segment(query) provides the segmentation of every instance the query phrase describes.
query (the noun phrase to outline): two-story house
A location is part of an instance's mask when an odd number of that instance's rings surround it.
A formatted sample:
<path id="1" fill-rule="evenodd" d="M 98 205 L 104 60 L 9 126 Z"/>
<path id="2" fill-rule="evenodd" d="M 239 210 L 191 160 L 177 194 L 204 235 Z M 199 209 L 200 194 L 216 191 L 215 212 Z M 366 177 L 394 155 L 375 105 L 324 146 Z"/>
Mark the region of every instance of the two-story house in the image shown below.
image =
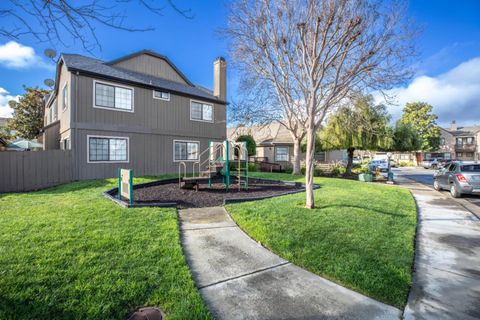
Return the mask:
<path id="1" fill-rule="evenodd" d="M 451 159 L 469 161 L 480 160 L 480 126 L 469 126 L 461 127 L 456 124 L 453 120 L 449 128 L 441 128 L 440 149 L 434 152 L 425 153 L 425 159 L 431 159 L 435 158 L 442 159 Z"/>
<path id="2" fill-rule="evenodd" d="M 177 172 L 179 162 L 183 161 L 191 163 L 197 160 L 200 152 L 208 148 L 209 141 L 223 141 L 226 137 L 226 61 L 219 57 L 213 64 L 214 87 L 212 91 L 193 84 L 167 57 L 148 50 L 144 50 L 107 62 L 75 54 L 62 54 L 57 64 L 55 87 L 46 104 L 43 140 L 45 150 L 58 149 L 71 149 L 75 180 L 111 177 L 116 176 L 118 167 L 132 168 L 135 175 L 154 175 Z"/>

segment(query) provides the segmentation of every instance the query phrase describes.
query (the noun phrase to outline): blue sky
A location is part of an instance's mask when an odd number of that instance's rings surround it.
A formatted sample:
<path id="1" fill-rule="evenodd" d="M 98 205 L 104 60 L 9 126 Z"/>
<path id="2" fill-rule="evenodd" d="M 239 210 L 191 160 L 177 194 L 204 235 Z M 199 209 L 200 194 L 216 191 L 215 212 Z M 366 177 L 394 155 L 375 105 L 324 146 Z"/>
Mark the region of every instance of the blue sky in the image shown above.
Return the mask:
<path id="1" fill-rule="evenodd" d="M 480 1 L 412 0 L 408 12 L 423 28 L 423 33 L 418 40 L 420 55 L 417 64 L 417 77 L 404 87 L 395 89 L 400 104 L 413 99 L 424 100 L 432 104 L 441 124 L 446 124 L 455 118 L 457 122 L 467 124 L 480 123 L 480 18 Z M 131 33 L 98 26 L 97 34 L 103 49 L 92 52 L 96 58 L 110 60 L 135 51 L 147 48 L 166 55 L 195 83 L 211 88 L 213 80 L 212 72 L 214 59 L 219 56 L 226 56 L 228 62 L 227 46 L 224 40 L 219 37 L 218 29 L 226 25 L 226 4 L 220 1 L 175 1 L 179 8 L 190 8 L 194 15 L 194 19 L 186 19 L 166 5 L 162 16 L 154 15 L 132 4 L 126 10 L 128 17 L 127 24 L 143 27 L 154 26 L 156 31 Z M 0 37 L 0 116 L 7 113 L 6 100 L 22 93 L 22 85 L 42 86 L 43 80 L 54 76 L 53 64 L 43 57 L 43 51 L 51 46 L 60 52 L 70 52 L 93 55 L 81 49 L 80 44 L 73 41 L 66 46 L 55 44 L 39 43 L 33 39 L 22 38 L 6 47 L 8 40 Z M 228 78 L 229 99 L 235 96 L 238 79 L 237 74 L 230 68 Z M 23 54 L 18 61 L 13 61 L 4 54 L 12 51 Z M 399 115 L 402 106 L 393 106 L 390 110 L 395 118 Z M 462 83 L 462 79 L 469 79 L 467 84 Z M 449 92 L 448 97 L 441 94 Z"/>

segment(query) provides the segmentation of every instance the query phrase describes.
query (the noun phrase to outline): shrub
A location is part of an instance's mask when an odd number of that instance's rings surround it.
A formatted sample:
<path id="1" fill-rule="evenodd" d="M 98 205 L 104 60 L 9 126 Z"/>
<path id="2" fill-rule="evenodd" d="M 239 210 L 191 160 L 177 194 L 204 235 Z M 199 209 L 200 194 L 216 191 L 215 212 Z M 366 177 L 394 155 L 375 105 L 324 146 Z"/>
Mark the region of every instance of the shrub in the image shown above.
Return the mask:
<path id="1" fill-rule="evenodd" d="M 251 135 L 239 135 L 241 136 L 237 137 L 236 142 L 246 142 L 247 152 L 249 157 L 252 156 L 254 156 L 256 153 L 256 143 L 254 139 Z M 238 156 L 238 151 L 239 150 L 235 149 L 235 155 Z"/>
<path id="2" fill-rule="evenodd" d="M 400 161 L 399 164 L 400 167 L 413 166 L 414 166 L 414 163 L 411 161 Z"/>
<path id="3" fill-rule="evenodd" d="M 289 167 L 285 168 L 284 172 L 287 173 L 291 174 L 293 172 L 293 168 L 292 167 Z"/>
<path id="4" fill-rule="evenodd" d="M 353 163 L 352 165 L 352 169 L 358 169 L 362 167 L 363 166 L 359 163 Z"/>
<path id="5" fill-rule="evenodd" d="M 314 176 L 317 177 L 321 177 L 325 175 L 324 171 L 323 170 L 319 168 L 315 168 L 314 171 Z"/>
<path id="6" fill-rule="evenodd" d="M 257 172 L 258 170 L 258 169 L 257 165 L 253 163 L 249 163 L 248 166 L 248 171 L 251 172 Z"/>

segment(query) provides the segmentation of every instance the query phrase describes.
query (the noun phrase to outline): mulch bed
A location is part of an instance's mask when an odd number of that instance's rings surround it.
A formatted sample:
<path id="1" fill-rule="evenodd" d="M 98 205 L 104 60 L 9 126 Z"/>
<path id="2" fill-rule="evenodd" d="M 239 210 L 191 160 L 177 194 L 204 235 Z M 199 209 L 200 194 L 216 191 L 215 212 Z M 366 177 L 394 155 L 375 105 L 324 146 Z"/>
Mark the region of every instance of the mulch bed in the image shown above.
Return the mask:
<path id="1" fill-rule="evenodd" d="M 191 189 L 183 189 L 179 188 L 178 181 L 165 184 L 156 185 L 134 189 L 134 203 L 138 204 L 159 203 L 165 202 L 166 203 L 176 202 L 178 208 L 222 206 L 225 199 L 231 200 L 248 198 L 254 200 L 260 198 L 266 198 L 306 190 L 301 184 L 293 184 L 270 180 L 249 178 L 248 191 L 242 187 L 239 191 L 236 179 L 232 178 L 230 186 L 227 192 L 222 181 L 214 181 L 210 189 L 207 182 L 201 184 L 198 192 Z"/>

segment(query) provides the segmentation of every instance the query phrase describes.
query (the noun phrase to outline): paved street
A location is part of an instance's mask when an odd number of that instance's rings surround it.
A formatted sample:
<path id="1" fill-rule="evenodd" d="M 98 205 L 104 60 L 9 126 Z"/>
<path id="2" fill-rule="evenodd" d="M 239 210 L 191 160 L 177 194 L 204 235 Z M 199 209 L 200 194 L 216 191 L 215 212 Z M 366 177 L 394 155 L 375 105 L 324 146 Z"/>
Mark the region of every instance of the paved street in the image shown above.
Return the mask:
<path id="1" fill-rule="evenodd" d="M 414 274 L 414 281 L 404 314 L 404 319 L 460 319 L 471 320 L 480 318 L 480 308 L 477 303 L 480 299 L 480 221 L 478 217 L 480 211 L 475 198 L 459 199 L 452 198 L 448 192 L 437 192 L 431 186 L 433 172 L 422 169 L 409 168 L 396 171 L 397 181 L 401 186 L 409 188 L 415 198 L 418 208 L 418 220 Z"/>
<path id="2" fill-rule="evenodd" d="M 394 168 L 392 170 L 396 176 L 403 176 L 413 180 L 422 184 L 429 187 L 433 187 L 433 178 L 434 170 L 425 169 L 421 168 Z M 454 199 L 460 204 L 464 205 L 475 214 L 480 218 L 480 196 L 465 195 L 460 199 Z M 449 192 L 447 191 L 440 191 L 441 194 L 446 197 L 450 197 Z"/>

